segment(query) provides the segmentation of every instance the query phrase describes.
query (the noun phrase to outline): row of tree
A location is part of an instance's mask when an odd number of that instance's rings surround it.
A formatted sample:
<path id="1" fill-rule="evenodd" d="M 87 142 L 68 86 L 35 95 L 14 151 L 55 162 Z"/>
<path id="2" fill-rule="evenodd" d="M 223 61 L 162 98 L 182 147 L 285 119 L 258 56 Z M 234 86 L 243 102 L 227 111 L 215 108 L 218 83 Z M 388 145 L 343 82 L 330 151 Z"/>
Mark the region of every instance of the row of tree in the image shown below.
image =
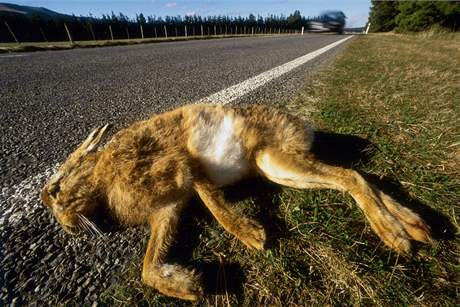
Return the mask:
<path id="1" fill-rule="evenodd" d="M 73 40 L 107 40 L 112 39 L 139 38 L 143 36 L 147 38 L 171 36 L 184 36 L 187 28 L 187 35 L 208 35 L 264 33 L 272 33 L 292 31 L 307 25 L 309 20 L 315 19 L 303 17 L 298 10 L 288 16 L 282 16 L 273 15 L 266 17 L 251 15 L 246 17 L 212 16 L 207 17 L 195 16 L 166 16 L 165 18 L 153 16 L 146 16 L 139 14 L 134 18 L 130 18 L 122 13 L 105 15 L 101 18 L 87 17 L 82 17 L 58 14 L 54 16 L 45 16 L 36 13 L 28 14 L 20 14 L 9 12 L 0 12 L 0 42 L 15 42 L 14 35 L 19 42 L 34 41 L 62 41 L 68 39 L 65 27 L 69 29 Z"/>
<path id="2" fill-rule="evenodd" d="M 460 1 L 386 1 L 372 0 L 372 5 L 369 20 L 371 24 L 370 31 L 375 32 L 384 32 L 394 30 L 398 32 L 412 32 L 423 31 L 435 26 L 442 27 L 454 31 L 460 31 Z"/>

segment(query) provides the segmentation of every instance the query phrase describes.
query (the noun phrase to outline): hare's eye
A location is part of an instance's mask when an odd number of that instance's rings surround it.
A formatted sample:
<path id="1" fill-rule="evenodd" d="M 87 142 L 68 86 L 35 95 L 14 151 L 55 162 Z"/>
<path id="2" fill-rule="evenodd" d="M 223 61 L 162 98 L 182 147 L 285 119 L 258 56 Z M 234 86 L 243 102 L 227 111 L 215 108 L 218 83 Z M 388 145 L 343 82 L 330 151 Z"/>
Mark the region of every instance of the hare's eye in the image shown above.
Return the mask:
<path id="1" fill-rule="evenodd" d="M 56 197 L 60 190 L 60 186 L 58 185 L 53 185 L 49 190 L 49 194 L 52 198 L 56 198 Z"/>

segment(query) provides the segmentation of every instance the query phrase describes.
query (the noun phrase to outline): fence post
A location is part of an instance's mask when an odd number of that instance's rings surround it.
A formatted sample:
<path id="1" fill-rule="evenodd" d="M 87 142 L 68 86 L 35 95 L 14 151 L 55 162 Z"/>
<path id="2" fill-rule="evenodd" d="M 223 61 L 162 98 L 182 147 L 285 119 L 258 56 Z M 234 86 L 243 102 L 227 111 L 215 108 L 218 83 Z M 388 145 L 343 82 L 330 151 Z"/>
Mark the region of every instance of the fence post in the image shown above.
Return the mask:
<path id="1" fill-rule="evenodd" d="M 238 35 L 238 27 L 236 24 L 235 29 L 235 35 Z"/>
<path id="2" fill-rule="evenodd" d="M 154 32 L 155 38 L 159 37 L 157 35 L 157 30 L 155 26 L 154 28 Z"/>
<path id="3" fill-rule="evenodd" d="M 128 41 L 130 38 L 129 32 L 128 28 L 125 28 L 127 36 Z"/>
<path id="4" fill-rule="evenodd" d="M 43 37 L 44 41 L 48 42 L 48 39 L 47 39 L 45 34 L 42 28 L 40 26 L 40 31 Z"/>
<path id="5" fill-rule="evenodd" d="M 66 30 L 69 40 L 70 44 L 72 45 L 73 43 L 71 35 L 69 30 L 65 22 L 64 25 L 64 26 Z"/>
<path id="6" fill-rule="evenodd" d="M 178 34 L 177 27 L 175 27 L 175 35 L 177 38 Z"/>
<path id="7" fill-rule="evenodd" d="M 203 33 L 203 25 L 201 25 L 201 36 L 205 35 Z"/>
<path id="8" fill-rule="evenodd" d="M 144 38 L 144 36 L 142 24 L 140 26 L 141 36 L 143 40 Z"/>
<path id="9" fill-rule="evenodd" d="M 4 21 L 4 23 L 8 29 L 10 33 L 16 42 L 17 43 L 19 44 L 20 43 L 16 37 L 14 33 L 6 21 Z"/>
<path id="10" fill-rule="evenodd" d="M 301 31 L 301 35 L 304 35 L 304 26 L 302 26 Z"/>
<path id="11" fill-rule="evenodd" d="M 168 37 L 166 25 L 164 25 L 164 29 L 165 37 L 166 39 Z"/>
<path id="12" fill-rule="evenodd" d="M 217 34 L 216 24 L 215 26 L 214 24 L 214 36 L 218 35 Z"/>
<path id="13" fill-rule="evenodd" d="M 365 33 L 367 36 L 371 23 L 369 22 L 366 29 Z"/>
<path id="14" fill-rule="evenodd" d="M 111 38 L 112 42 L 114 40 L 113 33 L 111 26 L 110 24 L 109 27 Z"/>
<path id="15" fill-rule="evenodd" d="M 93 30 L 92 25 L 93 24 L 89 23 L 90 30 L 94 41 L 96 40 L 95 35 Z"/>

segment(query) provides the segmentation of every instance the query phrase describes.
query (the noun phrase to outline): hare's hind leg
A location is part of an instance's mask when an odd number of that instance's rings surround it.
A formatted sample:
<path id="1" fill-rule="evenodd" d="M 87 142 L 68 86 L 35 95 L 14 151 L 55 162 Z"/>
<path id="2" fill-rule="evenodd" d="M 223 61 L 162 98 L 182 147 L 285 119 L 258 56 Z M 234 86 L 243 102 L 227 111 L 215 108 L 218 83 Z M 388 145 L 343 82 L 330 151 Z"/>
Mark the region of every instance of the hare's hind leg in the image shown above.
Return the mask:
<path id="1" fill-rule="evenodd" d="M 166 295 L 188 300 L 195 300 L 202 296 L 202 292 L 200 277 L 193 270 L 189 270 L 178 265 L 169 264 L 165 263 L 165 257 L 176 230 L 182 205 L 173 204 L 159 209 L 150 217 L 151 235 L 145 256 L 143 265 L 142 278 L 145 283 Z"/>
<path id="2" fill-rule="evenodd" d="M 211 184 L 206 182 L 194 182 L 194 188 L 205 205 L 209 209 L 211 213 L 224 228 L 227 231 L 232 234 L 240 240 L 246 245 L 251 248 L 254 248 L 259 250 L 264 248 L 265 240 L 265 232 L 262 226 L 258 223 L 235 212 L 231 207 L 227 205 L 223 197 L 222 192 Z"/>
<path id="3" fill-rule="evenodd" d="M 431 241 L 428 227 L 422 219 L 415 213 L 399 204 L 390 197 L 374 187 L 355 171 L 338 167 L 327 165 L 305 155 L 287 154 L 275 149 L 269 149 L 258 151 L 255 157 L 257 166 L 262 174 L 272 181 L 282 185 L 297 188 L 327 188 L 345 191 L 350 193 L 364 213 L 373 229 L 377 234 L 388 246 L 401 253 L 411 253 L 411 240 L 414 240 L 427 243 Z"/>

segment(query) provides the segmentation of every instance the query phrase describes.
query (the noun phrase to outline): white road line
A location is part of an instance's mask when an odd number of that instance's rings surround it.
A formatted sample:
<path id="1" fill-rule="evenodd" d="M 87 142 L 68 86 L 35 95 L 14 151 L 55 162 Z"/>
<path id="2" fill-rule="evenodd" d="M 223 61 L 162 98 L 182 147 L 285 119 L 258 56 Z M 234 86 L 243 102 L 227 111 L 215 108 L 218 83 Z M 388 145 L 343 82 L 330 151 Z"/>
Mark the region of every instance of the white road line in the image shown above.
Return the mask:
<path id="1" fill-rule="evenodd" d="M 0 58 L 8 58 L 17 57 L 21 57 L 28 56 L 28 54 L 9 54 L 5 55 L 0 55 Z"/>
<path id="2" fill-rule="evenodd" d="M 32 212 L 40 207 L 39 190 L 57 169 L 57 165 L 46 169 L 43 172 L 27 178 L 21 182 L 11 187 L 3 187 L 0 193 L 0 228 L 6 224 L 10 224 L 15 225 L 21 222 L 22 219 L 27 217 L 27 213 Z M 240 97 L 282 75 L 302 65 L 351 38 L 352 35 L 331 44 L 267 71 L 240 83 L 218 92 L 200 100 L 199 102 L 208 102 L 226 104 Z"/>
<path id="3" fill-rule="evenodd" d="M 331 49 L 339 45 L 354 36 L 349 36 L 345 38 L 328 45 L 291 61 L 269 70 L 251 78 L 202 99 L 197 102 L 200 103 L 214 103 L 227 104 L 260 87 L 273 80 L 308 62 Z"/>
<path id="4" fill-rule="evenodd" d="M 57 165 L 46 169 L 44 171 L 33 176 L 31 176 L 19 183 L 10 187 L 3 187 L 0 192 L 0 230 L 4 224 L 9 224 L 16 225 L 29 213 L 40 207 L 39 194 L 39 190 L 45 183 L 57 170 Z"/>

